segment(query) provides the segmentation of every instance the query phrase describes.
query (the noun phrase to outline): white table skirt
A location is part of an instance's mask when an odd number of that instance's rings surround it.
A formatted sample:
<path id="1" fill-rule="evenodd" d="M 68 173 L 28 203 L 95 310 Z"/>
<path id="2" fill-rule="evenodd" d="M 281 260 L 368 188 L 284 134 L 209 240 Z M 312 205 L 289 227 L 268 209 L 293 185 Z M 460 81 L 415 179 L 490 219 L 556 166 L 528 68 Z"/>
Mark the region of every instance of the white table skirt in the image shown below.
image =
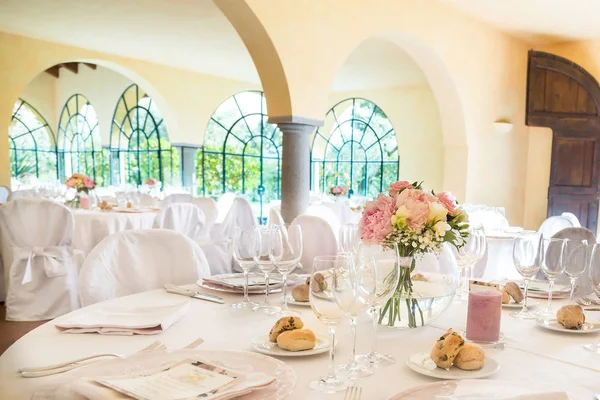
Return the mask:
<path id="1" fill-rule="evenodd" d="M 86 255 L 99 243 L 108 236 L 117 232 L 134 229 L 151 229 L 157 212 L 126 213 L 113 211 L 85 210 L 77 210 L 73 212 L 75 223 L 73 244 L 75 248 L 83 250 Z"/>
<path id="2" fill-rule="evenodd" d="M 204 348 L 251 351 L 250 341 L 254 337 L 267 334 L 275 319 L 251 312 L 230 309 L 231 302 L 239 300 L 241 296 L 225 295 L 226 304 L 222 305 L 193 299 L 189 313 L 164 333 L 156 336 L 103 336 L 92 334 L 79 335 L 59 334 L 51 321 L 21 338 L 0 357 L 0 394 L 2 399 L 28 399 L 37 388 L 50 381 L 53 377 L 30 379 L 20 378 L 17 372 L 19 367 L 47 365 L 97 353 L 131 354 L 158 339 L 171 348 L 183 347 L 200 336 L 205 340 Z M 518 385 L 530 385 L 539 384 L 568 391 L 577 399 L 591 400 L 594 393 L 600 393 L 600 356 L 584 350 L 581 345 L 600 340 L 597 334 L 582 335 L 562 334 L 538 328 L 533 321 L 520 321 L 509 316 L 509 311 L 503 311 L 502 328 L 509 346 L 504 350 L 490 350 L 490 354 L 500 363 L 500 370 L 489 379 L 513 382 Z M 363 389 L 363 400 L 387 399 L 400 391 L 436 381 L 413 372 L 404 364 L 410 355 L 417 352 L 428 352 L 442 332 L 448 328 L 463 329 L 466 318 L 466 304 L 457 303 L 431 325 L 413 330 L 400 330 L 384 327 L 380 329 L 379 348 L 397 358 L 394 365 L 376 370 L 374 375 L 357 382 Z M 344 394 L 320 395 L 308 389 L 308 382 L 326 372 L 328 362 L 326 353 L 318 356 L 282 359 L 294 368 L 297 374 L 297 384 L 289 399 L 343 399 Z M 111 300 L 113 304 L 146 306 L 180 300 L 183 298 L 159 290 Z M 350 348 L 348 328 L 346 323 L 338 329 L 337 363 L 347 362 Z M 370 343 L 370 322 L 364 314 L 358 324 L 358 354 L 368 352 Z M 307 327 L 313 329 L 317 334 L 326 336 L 326 327 L 317 320 L 310 308 L 297 307 Z M 588 319 L 600 320 L 600 312 L 588 312 Z M 107 303 L 100 303 L 90 307 L 101 307 Z M 86 308 L 75 312 L 86 312 Z M 562 303 L 557 301 L 556 308 Z"/>

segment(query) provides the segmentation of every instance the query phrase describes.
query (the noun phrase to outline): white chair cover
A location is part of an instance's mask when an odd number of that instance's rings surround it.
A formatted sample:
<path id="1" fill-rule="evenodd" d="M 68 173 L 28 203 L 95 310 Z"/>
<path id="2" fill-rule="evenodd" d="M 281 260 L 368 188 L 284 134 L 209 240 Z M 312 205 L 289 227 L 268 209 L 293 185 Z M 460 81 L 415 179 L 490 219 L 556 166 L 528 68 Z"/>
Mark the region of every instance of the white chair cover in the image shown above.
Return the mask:
<path id="1" fill-rule="evenodd" d="M 569 228 L 575 227 L 573 223 L 570 219 L 563 216 L 553 216 L 548 218 L 543 222 L 538 230 L 542 234 L 544 238 L 552 238 L 555 234 L 564 229 Z"/>
<path id="2" fill-rule="evenodd" d="M 11 192 L 10 193 L 10 189 L 4 186 L 0 186 L 0 203 L 4 203 L 8 201 L 8 198 Z"/>
<path id="3" fill-rule="evenodd" d="M 224 193 L 217 202 L 218 212 L 217 223 L 220 223 L 224 221 L 230 211 L 236 196 L 234 193 Z"/>
<path id="4" fill-rule="evenodd" d="M 556 233 L 552 238 L 567 239 L 574 241 L 579 241 L 586 240 L 589 247 L 589 251 L 591 252 L 591 248 L 596 242 L 596 238 L 593 232 L 587 228 L 577 227 L 573 227 L 564 229 Z M 587 268 L 584 273 L 576 280 L 576 291 L 577 295 L 588 295 L 593 291 L 591 282 L 589 276 L 589 271 Z M 556 279 L 557 283 L 566 285 L 570 284 L 570 280 L 566 274 L 563 274 Z M 547 280 L 541 271 L 535 278 Z M 569 257 L 566 253 L 564 257 Z"/>
<path id="5" fill-rule="evenodd" d="M 568 212 L 565 212 L 560 215 L 571 221 L 573 225 L 573 227 L 581 227 L 580 221 L 578 220 L 577 216 L 573 214 Z"/>
<path id="6" fill-rule="evenodd" d="M 291 224 L 301 226 L 303 242 L 303 252 L 300 263 L 303 271 L 296 269 L 295 273 L 310 273 L 312 268 L 314 257 L 321 256 L 336 255 L 338 250 L 338 245 L 336 237 L 330 223 L 319 217 L 310 215 L 298 215 Z"/>
<path id="7" fill-rule="evenodd" d="M 212 198 L 206 197 L 198 197 L 193 199 L 192 203 L 201 209 L 204 214 L 205 218 L 205 224 L 203 232 L 202 231 L 201 236 L 205 238 L 209 236 L 210 231 L 216 222 L 218 215 L 218 210 L 217 203 Z"/>
<path id="8" fill-rule="evenodd" d="M 21 198 L 34 198 L 38 197 L 35 189 L 26 189 L 24 190 L 20 190 L 14 191 L 9 194 L 7 198 L 7 201 L 15 200 Z"/>
<path id="9" fill-rule="evenodd" d="M 156 207 L 157 202 L 154 197 L 149 194 L 143 193 L 142 192 L 139 196 L 140 204 L 141 207 L 147 208 L 152 207 Z"/>
<path id="10" fill-rule="evenodd" d="M 307 215 L 316 216 L 321 218 L 330 224 L 332 230 L 333 230 L 336 240 L 337 240 L 340 229 L 341 223 L 338 218 L 332 210 L 332 209 L 325 205 L 310 205 L 306 211 L 302 214 Z"/>
<path id="11" fill-rule="evenodd" d="M 80 301 L 83 306 L 114 298 L 160 288 L 167 283 L 178 285 L 192 284 L 201 278 L 211 274 L 204 254 L 197 244 L 181 233 L 160 229 L 119 232 L 104 239 L 87 257 L 80 272 L 79 281 Z"/>
<path id="12" fill-rule="evenodd" d="M 175 193 L 169 195 L 165 197 L 162 203 L 163 208 L 168 206 L 173 203 L 191 203 L 194 199 L 192 195 L 185 193 Z"/>
<path id="13" fill-rule="evenodd" d="M 6 288 L 6 319 L 14 321 L 28 321 L 52 319 L 78 308 L 76 279 L 78 271 L 83 261 L 83 252 L 73 249 L 72 244 L 74 225 L 73 216 L 68 208 L 50 201 L 42 199 L 24 198 L 9 202 L 0 208 L 0 229 L 2 233 L 2 255 Z"/>
<path id="14" fill-rule="evenodd" d="M 205 217 L 200 208 L 193 204 L 189 203 L 173 203 L 165 207 L 163 207 L 156 217 L 153 226 L 155 228 L 173 230 L 183 234 L 194 241 L 198 239 L 204 228 L 205 222 Z"/>
<path id="15" fill-rule="evenodd" d="M 269 226 L 276 225 L 282 225 L 285 223 L 281 214 L 276 208 L 270 208 L 269 215 L 268 224 Z"/>

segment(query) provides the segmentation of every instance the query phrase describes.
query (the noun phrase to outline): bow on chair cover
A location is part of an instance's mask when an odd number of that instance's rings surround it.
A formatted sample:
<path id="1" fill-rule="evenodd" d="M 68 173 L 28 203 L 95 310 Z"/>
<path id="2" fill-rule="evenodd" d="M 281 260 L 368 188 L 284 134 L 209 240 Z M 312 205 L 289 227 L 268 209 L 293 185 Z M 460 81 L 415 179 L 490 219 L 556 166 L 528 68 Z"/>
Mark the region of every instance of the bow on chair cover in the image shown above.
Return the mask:
<path id="1" fill-rule="evenodd" d="M 48 278 L 53 278 L 67 275 L 67 269 L 66 264 L 70 262 L 70 258 L 75 254 L 83 259 L 83 251 L 79 250 L 70 249 L 63 246 L 48 246 L 50 247 L 14 248 L 15 257 L 13 262 L 13 266 L 17 266 L 23 259 L 27 259 L 27 261 L 21 284 L 23 285 L 31 282 L 33 278 L 32 266 L 35 258 L 42 259 L 44 272 Z"/>

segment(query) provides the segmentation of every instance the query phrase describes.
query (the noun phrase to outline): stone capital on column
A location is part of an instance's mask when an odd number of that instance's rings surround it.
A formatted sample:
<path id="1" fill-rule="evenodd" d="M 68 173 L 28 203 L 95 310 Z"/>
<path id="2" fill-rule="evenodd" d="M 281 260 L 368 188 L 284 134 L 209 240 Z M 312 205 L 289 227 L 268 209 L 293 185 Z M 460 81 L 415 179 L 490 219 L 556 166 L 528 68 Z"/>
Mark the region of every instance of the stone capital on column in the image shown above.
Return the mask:
<path id="1" fill-rule="evenodd" d="M 281 197 L 281 212 L 285 223 L 291 223 L 295 217 L 305 211 L 309 204 L 310 176 L 310 134 L 319 126 L 323 126 L 323 121 L 293 116 L 277 117 L 269 118 L 269 123 L 275 123 L 283 133 L 282 152 Z"/>

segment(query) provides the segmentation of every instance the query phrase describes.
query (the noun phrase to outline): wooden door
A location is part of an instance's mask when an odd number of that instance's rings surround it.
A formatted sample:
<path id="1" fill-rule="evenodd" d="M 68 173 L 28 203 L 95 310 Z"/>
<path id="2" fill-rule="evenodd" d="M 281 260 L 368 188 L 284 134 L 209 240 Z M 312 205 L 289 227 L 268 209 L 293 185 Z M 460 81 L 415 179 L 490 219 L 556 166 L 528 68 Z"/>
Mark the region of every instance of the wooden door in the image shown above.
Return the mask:
<path id="1" fill-rule="evenodd" d="M 548 193 L 548 216 L 559 215 L 564 212 L 571 212 L 578 217 L 582 225 L 595 232 L 597 227 L 600 165 L 600 120 L 598 102 L 600 98 L 600 84 L 582 68 L 568 60 L 548 53 L 529 51 L 527 106 L 527 125 L 550 127 L 553 131 L 551 171 Z"/>

